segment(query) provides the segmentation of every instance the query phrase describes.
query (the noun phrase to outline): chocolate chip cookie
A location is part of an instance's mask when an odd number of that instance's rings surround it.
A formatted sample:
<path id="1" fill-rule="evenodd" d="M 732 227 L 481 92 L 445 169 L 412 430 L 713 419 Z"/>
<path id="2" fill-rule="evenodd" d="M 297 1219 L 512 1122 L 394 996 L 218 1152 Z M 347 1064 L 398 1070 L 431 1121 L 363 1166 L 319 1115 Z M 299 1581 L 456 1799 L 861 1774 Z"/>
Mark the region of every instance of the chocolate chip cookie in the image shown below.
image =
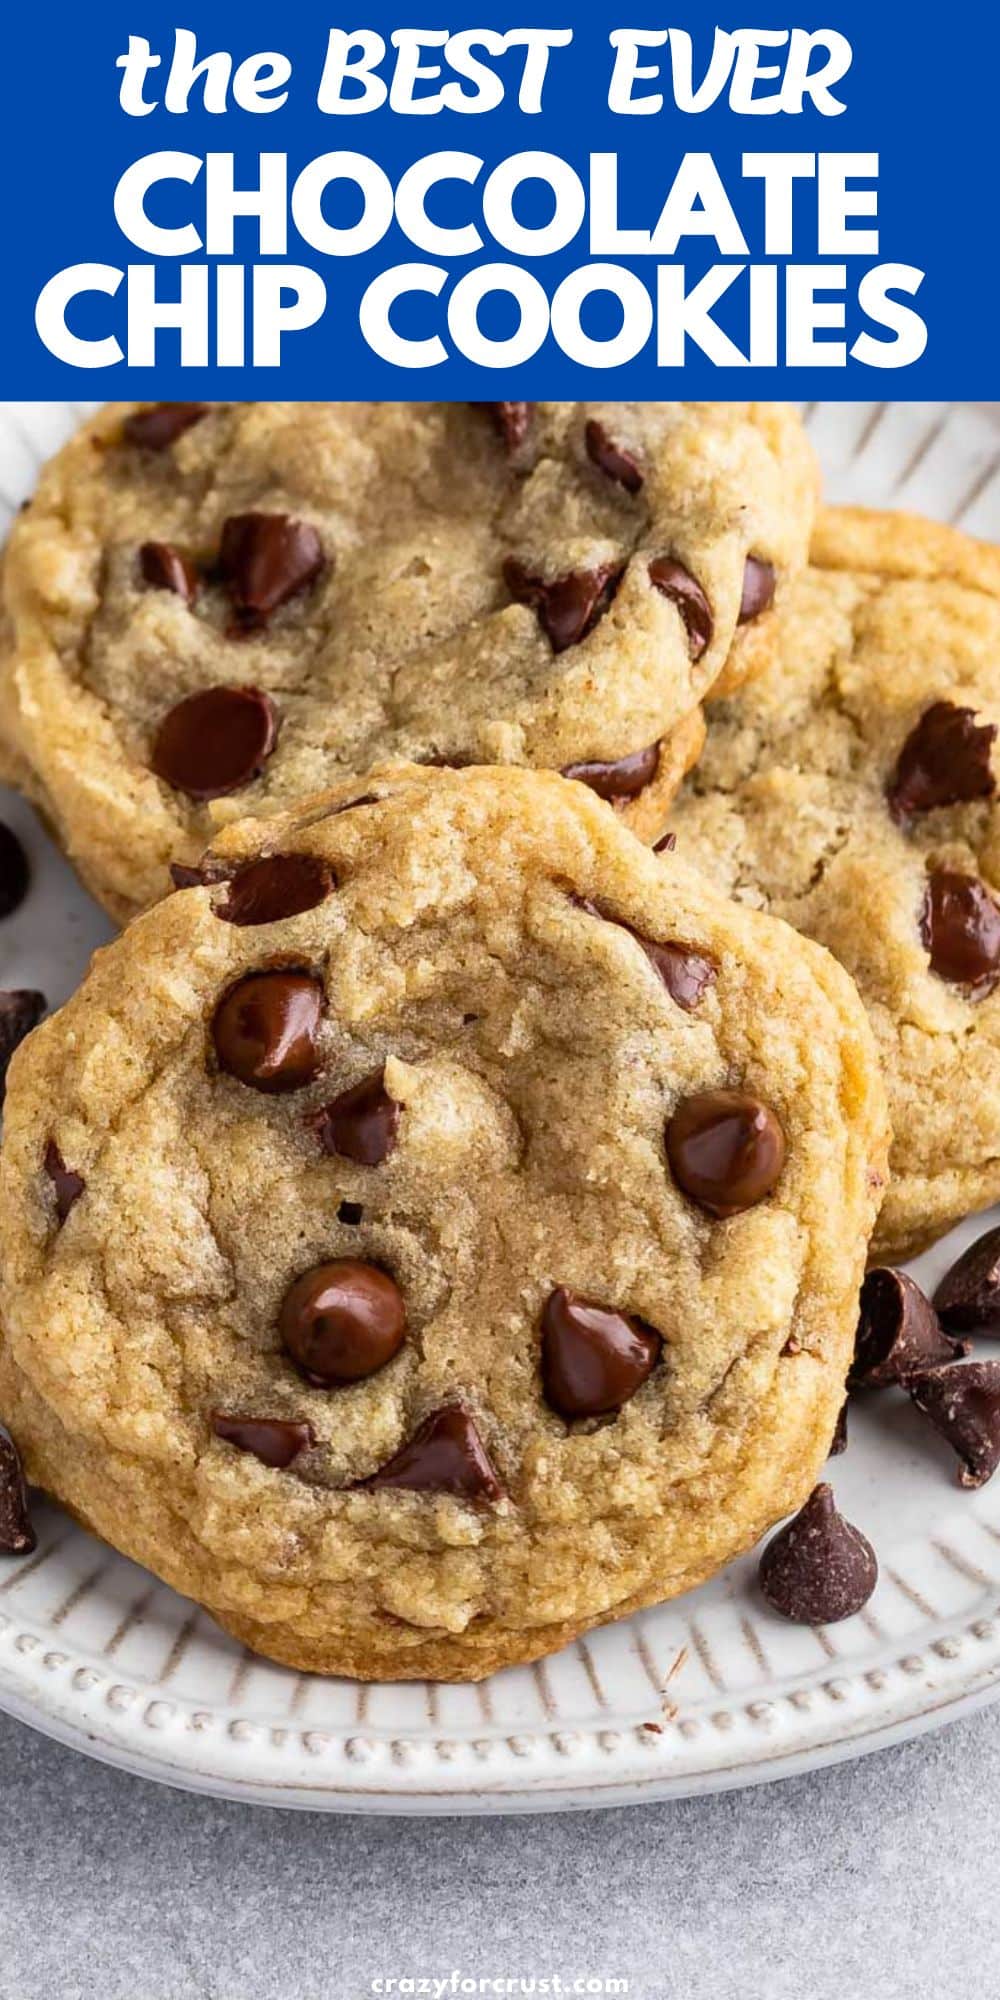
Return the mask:
<path id="1" fill-rule="evenodd" d="M 831 509 L 820 516 L 810 571 L 792 587 L 779 621 L 780 648 L 773 665 L 739 695 L 714 707 L 705 755 L 670 816 L 681 852 L 741 901 L 778 914 L 829 948 L 858 982 L 881 1048 L 895 1133 L 889 1186 L 873 1246 L 882 1259 L 896 1259 L 919 1248 L 967 1213 L 1000 1198 L 1000 812 L 997 801 L 1000 706 L 1000 550 L 910 516 Z"/>
<path id="2" fill-rule="evenodd" d="M 5 563 L 1 682 L 6 759 L 48 814 L 84 878 L 113 914 L 124 918 L 166 891 L 168 864 L 191 862 L 225 821 L 270 813 L 389 756 L 445 765 L 492 763 L 560 768 L 611 801 L 644 838 L 661 832 L 666 805 L 703 741 L 698 702 L 723 673 L 740 674 L 768 655 L 773 605 L 806 555 L 815 491 L 815 464 L 796 415 L 781 405 L 278 404 L 113 406 L 86 427 L 45 471 L 36 498 L 14 526 Z"/>
<path id="3" fill-rule="evenodd" d="M 577 1632 L 694 1585 L 806 1498 L 829 1447 L 853 1342 L 857 1291 L 887 1152 L 884 1099 L 870 1027 L 850 981 L 828 954 L 775 921 L 729 902 L 676 856 L 657 857 L 580 785 L 524 769 L 441 771 L 396 766 L 295 813 L 228 829 L 198 870 L 96 957 L 82 989 L 13 1057 L 0 1200 L 4 1330 L 0 1400 L 33 1477 L 106 1538 L 200 1601 L 252 1648 L 300 1668 L 369 1677 L 473 1678 L 557 1648 Z"/>

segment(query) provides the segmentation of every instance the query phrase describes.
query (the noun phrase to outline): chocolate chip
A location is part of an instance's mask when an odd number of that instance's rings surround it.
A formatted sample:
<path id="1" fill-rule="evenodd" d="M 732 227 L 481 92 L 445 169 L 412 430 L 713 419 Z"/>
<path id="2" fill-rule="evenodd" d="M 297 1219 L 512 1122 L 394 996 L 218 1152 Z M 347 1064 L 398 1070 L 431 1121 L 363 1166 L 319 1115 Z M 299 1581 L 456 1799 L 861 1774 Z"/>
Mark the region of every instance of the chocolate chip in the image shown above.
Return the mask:
<path id="1" fill-rule="evenodd" d="M 966 986 L 980 996 L 989 990 L 1000 976 L 1000 905 L 979 879 L 951 870 L 936 870 L 930 875 L 920 920 L 921 939 L 929 954 L 932 971 L 948 982 Z"/>
<path id="2" fill-rule="evenodd" d="M 163 402 L 133 414 L 124 421 L 123 435 L 128 443 L 147 450 L 160 451 L 166 449 L 207 414 L 207 404 L 194 402 Z"/>
<path id="3" fill-rule="evenodd" d="M 683 565 L 670 557 L 662 556 L 650 561 L 648 574 L 652 585 L 677 606 L 686 630 L 689 654 L 693 662 L 699 659 L 712 641 L 714 621 L 710 605 L 700 585 Z"/>
<path id="4" fill-rule="evenodd" d="M 595 1302 L 562 1285 L 551 1292 L 543 1310 L 541 1364 L 544 1395 L 551 1408 L 566 1418 L 594 1416 L 616 1411 L 633 1396 L 655 1367 L 662 1349 L 662 1338 L 641 1319 Z"/>
<path id="5" fill-rule="evenodd" d="M 325 1153 L 346 1158 L 360 1165 L 377 1166 L 383 1162 L 395 1146 L 401 1109 L 385 1088 L 384 1067 L 380 1066 L 354 1085 L 342 1092 L 308 1120 Z"/>
<path id="6" fill-rule="evenodd" d="M 285 1295 L 277 1323 L 285 1348 L 310 1382 L 320 1387 L 336 1387 L 369 1377 L 383 1367 L 397 1354 L 406 1334 L 406 1312 L 403 1297 L 393 1278 L 379 1267 L 346 1257 L 319 1265 L 297 1277 Z"/>
<path id="7" fill-rule="evenodd" d="M 142 545 L 139 552 L 140 569 L 143 580 L 150 588 L 175 593 L 189 605 L 195 601 L 198 585 L 197 573 L 191 561 L 172 545 L 162 542 L 151 541 Z"/>
<path id="8" fill-rule="evenodd" d="M 485 407 L 490 414 L 496 428 L 504 443 L 509 454 L 513 455 L 526 440 L 535 404 L 529 402 L 497 401 L 485 403 Z"/>
<path id="9" fill-rule="evenodd" d="M 819 1483 L 799 1513 L 770 1541 L 761 1556 L 758 1575 L 762 1592 L 770 1607 L 792 1621 L 813 1626 L 836 1622 L 859 1612 L 871 1597 L 878 1579 L 878 1564 L 868 1540 L 838 1512 L 830 1486 Z"/>
<path id="10" fill-rule="evenodd" d="M 652 780 L 658 768 L 660 755 L 660 746 L 658 742 L 614 762 L 591 761 L 564 766 L 561 776 L 581 782 L 603 799 L 610 801 L 637 797 Z"/>
<path id="11" fill-rule="evenodd" d="M 677 843 L 676 832 L 668 831 L 653 845 L 653 854 L 660 854 L 675 851 Z"/>
<path id="12" fill-rule="evenodd" d="M 270 697 L 257 688 L 219 685 L 187 697 L 168 712 L 159 726 L 151 757 L 151 770 L 168 785 L 199 802 L 239 791 L 259 776 L 276 745 L 279 715 Z"/>
<path id="13" fill-rule="evenodd" d="M 734 1089 L 717 1089 L 696 1093 L 681 1099 L 666 1129 L 666 1150 L 673 1177 L 682 1190 L 713 1216 L 728 1218 L 758 1203 L 771 1191 L 781 1174 L 787 1154 L 784 1132 L 774 1112 L 756 1097 Z"/>
<path id="14" fill-rule="evenodd" d="M 0 821 L 0 918 L 5 918 L 13 913 L 22 903 L 26 895 L 30 877 L 29 865 L 23 846 L 14 832 L 4 823 Z"/>
<path id="15" fill-rule="evenodd" d="M 910 1375 L 941 1363 L 950 1362 L 966 1350 L 943 1334 L 936 1312 L 918 1285 L 905 1273 L 882 1267 L 868 1271 L 860 1293 L 860 1315 L 850 1379 L 851 1387 L 874 1388 L 905 1382 Z"/>
<path id="16" fill-rule="evenodd" d="M 306 971 L 275 969 L 245 976 L 227 991 L 216 1008 L 212 1026 L 212 1038 L 220 1068 L 248 1086 L 271 1095 L 298 1090 L 311 1081 L 319 1068 L 318 1038 L 323 1006 L 323 982 Z"/>
<path id="17" fill-rule="evenodd" d="M 830 1457 L 841 1455 L 848 1447 L 848 1401 L 845 1399 L 841 1406 L 835 1425 L 828 1455 Z"/>
<path id="18" fill-rule="evenodd" d="M 957 1482 L 965 1488 L 977 1488 L 987 1482 L 1000 1464 L 1000 1359 L 950 1363 L 913 1377 L 907 1385 L 914 1404 L 948 1442 L 962 1461 Z"/>
<path id="19" fill-rule="evenodd" d="M 231 878 L 225 902 L 215 907 L 215 914 L 222 920 L 243 927 L 268 925 L 303 913 L 321 904 L 336 886 L 333 871 L 323 858 L 309 853 L 289 853 L 263 856 L 244 865 Z"/>
<path id="20" fill-rule="evenodd" d="M 770 608 L 775 595 L 776 579 L 774 566 L 766 560 L 748 555 L 745 562 L 738 624 L 742 625 L 754 619 Z"/>
<path id="21" fill-rule="evenodd" d="M 0 1107 L 4 1101 L 8 1066 L 16 1049 L 42 1018 L 47 1005 L 44 994 L 33 990 L 19 989 L 0 992 Z"/>
<path id="22" fill-rule="evenodd" d="M 504 1497 L 504 1488 L 492 1464 L 469 1412 L 458 1403 L 439 1409 L 424 1421 L 406 1444 L 380 1470 L 358 1484 L 367 1490 L 396 1489 L 446 1492 L 471 1501 L 496 1501 Z"/>
<path id="23" fill-rule="evenodd" d="M 981 1235 L 952 1265 L 937 1288 L 934 1303 L 942 1324 L 953 1332 L 980 1330 L 995 1334 L 1000 1331 L 1000 1228 L 994 1228 Z"/>
<path id="24" fill-rule="evenodd" d="M 718 966 L 706 955 L 685 944 L 652 940 L 596 904 L 577 899 L 585 911 L 626 931 L 640 946 L 658 974 L 674 1002 L 685 1011 L 694 1011 L 706 988 L 717 976 Z"/>
<path id="25" fill-rule="evenodd" d="M 243 1452 L 249 1453 L 271 1468 L 286 1469 L 303 1450 L 311 1449 L 315 1442 L 315 1435 L 311 1423 L 304 1421 L 233 1416 L 216 1411 L 210 1415 L 210 1424 L 214 1435 Z"/>
<path id="26" fill-rule="evenodd" d="M 53 1187 L 57 1219 L 60 1226 L 64 1223 L 75 1203 L 85 1191 L 86 1185 L 85 1179 L 72 1169 L 67 1168 L 57 1144 L 51 1138 L 47 1143 L 43 1162 L 44 1170 Z"/>
<path id="27" fill-rule="evenodd" d="M 363 1205 L 359 1203 L 344 1199 L 339 1205 L 337 1211 L 337 1218 L 344 1226 L 357 1227 L 362 1221 L 364 1212 Z"/>
<path id="28" fill-rule="evenodd" d="M 0 1422 L 0 1555 L 17 1556 L 29 1553 L 35 1548 L 37 1539 L 29 1518 L 27 1488 L 19 1452 L 9 1430 Z"/>
<path id="29" fill-rule="evenodd" d="M 887 795 L 891 813 L 897 820 L 941 806 L 992 796 L 997 784 L 991 769 L 990 750 L 997 733 L 996 724 L 977 724 L 974 710 L 942 699 L 928 707 L 905 741 Z"/>
<path id="30" fill-rule="evenodd" d="M 585 443 L 588 456 L 593 464 L 608 477 L 620 484 L 631 494 L 639 493 L 644 482 L 644 476 L 638 461 L 630 451 L 614 443 L 605 427 L 594 418 L 586 423 Z"/>
<path id="31" fill-rule="evenodd" d="M 197 887 L 215 886 L 229 879 L 233 871 L 233 864 L 208 856 L 196 865 L 169 863 L 169 873 L 175 889 L 180 890 Z"/>
<path id="32" fill-rule="evenodd" d="M 513 599 L 535 608 L 540 623 L 556 655 L 582 641 L 594 628 L 611 604 L 625 570 L 625 562 L 600 564 L 588 570 L 574 571 L 548 581 L 530 572 L 516 558 L 508 558 L 504 565 L 504 577 Z"/>
<path id="33" fill-rule="evenodd" d="M 324 567 L 323 545 L 315 528 L 310 523 L 282 514 L 250 513 L 229 518 L 223 527 L 217 572 L 225 583 L 241 626 L 252 630 L 266 623 L 275 610 L 313 583 Z"/>

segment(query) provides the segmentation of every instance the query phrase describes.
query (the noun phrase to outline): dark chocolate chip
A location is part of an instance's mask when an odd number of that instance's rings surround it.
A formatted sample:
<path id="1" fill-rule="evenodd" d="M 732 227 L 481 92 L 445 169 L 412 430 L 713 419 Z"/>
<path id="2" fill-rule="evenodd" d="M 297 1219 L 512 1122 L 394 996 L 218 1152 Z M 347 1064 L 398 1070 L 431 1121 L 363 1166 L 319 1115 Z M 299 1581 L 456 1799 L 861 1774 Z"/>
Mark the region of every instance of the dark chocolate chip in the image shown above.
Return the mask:
<path id="1" fill-rule="evenodd" d="M 458 1403 L 439 1409 L 424 1421 L 406 1444 L 385 1465 L 358 1485 L 368 1490 L 391 1489 L 446 1492 L 471 1501 L 496 1501 L 504 1497 L 504 1488 L 490 1460 L 471 1415 Z"/>
<path id="2" fill-rule="evenodd" d="M 198 577 L 194 566 L 186 556 L 170 544 L 152 541 L 142 544 L 139 554 L 141 575 L 146 585 L 155 590 L 164 590 L 177 595 L 188 605 L 193 604 L 198 588 Z"/>
<path id="3" fill-rule="evenodd" d="M 668 830 L 653 846 L 654 855 L 675 851 L 677 843 L 676 833 Z"/>
<path id="4" fill-rule="evenodd" d="M 652 780 L 658 769 L 661 745 L 657 742 L 614 762 L 589 761 L 563 767 L 561 776 L 581 782 L 603 799 L 610 801 L 633 798 L 639 795 Z"/>
<path id="5" fill-rule="evenodd" d="M 864 1535 L 838 1512 L 830 1486 L 819 1483 L 799 1513 L 771 1539 L 761 1556 L 758 1575 L 762 1592 L 770 1607 L 792 1621 L 813 1626 L 836 1622 L 859 1612 L 871 1597 L 878 1579 L 878 1566 L 874 1552 Z"/>
<path id="6" fill-rule="evenodd" d="M 592 419 L 586 423 L 585 443 L 588 456 L 593 464 L 609 478 L 620 484 L 631 494 L 639 493 L 644 482 L 644 474 L 634 454 L 614 442 L 605 427 L 598 420 Z"/>
<path id="7" fill-rule="evenodd" d="M 219 685 L 189 696 L 173 707 L 161 722 L 153 746 L 151 768 L 166 784 L 199 802 L 242 790 L 259 776 L 274 749 L 278 732 L 278 713 L 269 695 L 254 687 Z"/>
<path id="8" fill-rule="evenodd" d="M 864 1280 L 860 1296 L 860 1313 L 854 1356 L 849 1378 L 851 1387 L 874 1388 L 905 1382 L 910 1375 L 957 1358 L 965 1349 L 944 1335 L 933 1306 L 912 1278 L 894 1269 L 881 1267 L 870 1270 Z"/>
<path id="9" fill-rule="evenodd" d="M 926 710 L 905 741 L 887 795 L 891 813 L 898 820 L 942 806 L 992 796 L 997 784 L 991 769 L 990 751 L 998 730 L 994 724 L 977 725 L 975 710 L 941 699 Z"/>
<path id="10" fill-rule="evenodd" d="M 337 1211 L 337 1218 L 344 1226 L 357 1227 L 362 1221 L 364 1212 L 363 1205 L 359 1203 L 344 1199 L 339 1205 Z"/>
<path id="11" fill-rule="evenodd" d="M 384 1067 L 380 1066 L 354 1085 L 344 1091 L 310 1117 L 309 1123 L 316 1134 L 325 1153 L 349 1159 L 360 1165 L 377 1166 L 385 1160 L 395 1146 L 401 1109 L 385 1088 Z"/>
<path id="12" fill-rule="evenodd" d="M 195 865 L 176 863 L 169 864 L 169 873 L 175 889 L 181 890 L 190 888 L 216 886 L 221 882 L 228 880 L 233 872 L 234 864 L 207 856 Z"/>
<path id="13" fill-rule="evenodd" d="M 736 1089 L 716 1089 L 692 1094 L 680 1101 L 666 1129 L 667 1155 L 673 1177 L 682 1190 L 713 1216 L 729 1218 L 758 1203 L 772 1190 L 782 1171 L 786 1156 L 785 1134 L 774 1112 L 758 1098 Z"/>
<path id="14" fill-rule="evenodd" d="M 0 821 L 0 918 L 5 918 L 13 913 L 22 903 L 27 892 L 30 877 L 29 864 L 23 847 L 15 832 L 4 823 Z"/>
<path id="15" fill-rule="evenodd" d="M 240 624 L 250 630 L 263 625 L 277 609 L 314 582 L 324 567 L 323 545 L 315 528 L 310 523 L 282 514 L 250 513 L 229 518 L 223 527 L 217 572 L 225 583 Z"/>
<path id="16" fill-rule="evenodd" d="M 718 966 L 706 955 L 685 944 L 670 942 L 660 942 L 649 938 L 596 904 L 578 898 L 581 908 L 600 919 L 614 924 L 632 936 L 642 949 L 658 974 L 674 1002 L 685 1011 L 694 1011 L 706 988 L 717 976 Z"/>
<path id="17" fill-rule="evenodd" d="M 64 1223 L 76 1202 L 85 1191 L 86 1183 L 82 1176 L 66 1166 L 59 1148 L 51 1138 L 47 1143 L 43 1163 L 45 1172 L 51 1183 L 54 1192 L 56 1216 L 60 1226 Z"/>
<path id="18" fill-rule="evenodd" d="M 686 630 L 690 658 L 694 661 L 700 658 L 711 642 L 714 628 L 712 611 L 704 592 L 698 582 L 682 564 L 666 555 L 650 561 L 648 574 L 652 585 L 675 605 L 680 614 Z"/>
<path id="19" fill-rule="evenodd" d="M 123 423 L 123 436 L 129 444 L 153 451 L 163 451 L 207 414 L 207 404 L 194 402 L 163 402 L 132 414 Z"/>
<path id="20" fill-rule="evenodd" d="M 941 1322 L 950 1332 L 978 1330 L 994 1334 L 1000 1331 L 1000 1227 L 985 1232 L 953 1263 L 937 1288 L 934 1303 Z"/>
<path id="21" fill-rule="evenodd" d="M 0 992 L 0 1107 L 4 1101 L 8 1066 L 16 1049 L 42 1018 L 47 1004 L 44 995 L 34 990 L 19 989 Z"/>
<path id="22" fill-rule="evenodd" d="M 775 596 L 776 579 L 774 566 L 765 560 L 751 555 L 746 557 L 738 622 L 740 626 L 754 619 L 770 608 Z"/>
<path id="23" fill-rule="evenodd" d="M 977 1488 L 987 1482 L 1000 1464 L 1000 1359 L 950 1363 L 912 1377 L 907 1385 L 913 1402 L 954 1449 L 961 1461 L 957 1480 L 964 1488 Z"/>
<path id="24" fill-rule="evenodd" d="M 307 1379 L 316 1386 L 336 1387 L 369 1377 L 387 1364 L 401 1348 L 406 1332 L 406 1311 L 402 1293 L 392 1277 L 380 1268 L 348 1257 L 321 1264 L 297 1277 L 285 1295 L 277 1321 L 284 1346 Z"/>
<path id="25" fill-rule="evenodd" d="M 27 1486 L 18 1449 L 7 1427 L 0 1423 L 0 1555 L 18 1556 L 30 1553 L 36 1546 L 37 1539 L 29 1518 Z"/>
<path id="26" fill-rule="evenodd" d="M 233 1416 L 216 1411 L 211 1414 L 210 1423 L 215 1436 L 239 1450 L 251 1454 L 267 1466 L 276 1469 L 286 1469 L 302 1451 L 312 1448 L 315 1442 L 315 1435 L 311 1424 L 306 1421 Z"/>
<path id="27" fill-rule="evenodd" d="M 509 454 L 514 455 L 527 439 L 534 407 L 532 402 L 496 401 L 486 403 L 485 407 L 490 414 L 496 428 Z"/>
<path id="28" fill-rule="evenodd" d="M 548 581 L 530 572 L 516 558 L 508 558 L 504 565 L 504 577 L 513 599 L 535 608 L 538 619 L 556 655 L 580 642 L 593 630 L 612 602 L 625 569 L 624 562 L 598 564 L 592 569 L 571 572 Z"/>
<path id="29" fill-rule="evenodd" d="M 931 970 L 948 982 L 969 987 L 977 995 L 986 993 L 1000 976 L 1000 906 L 980 879 L 955 871 L 941 869 L 930 874 L 920 920 L 921 939 L 930 956 Z"/>
<path id="30" fill-rule="evenodd" d="M 835 1425 L 828 1456 L 831 1457 L 841 1455 L 848 1447 L 848 1402 L 846 1398 L 841 1406 Z"/>
<path id="31" fill-rule="evenodd" d="M 307 853 L 280 853 L 260 857 L 244 865 L 231 878 L 225 901 L 215 907 L 215 914 L 226 922 L 245 927 L 269 925 L 303 913 L 321 904 L 336 886 L 332 869 L 322 857 Z"/>
<path id="32" fill-rule="evenodd" d="M 545 1398 L 552 1409 L 567 1418 L 596 1416 L 616 1411 L 633 1396 L 655 1367 L 662 1350 L 662 1337 L 640 1319 L 589 1299 L 570 1288 L 559 1286 L 548 1297 L 542 1315 L 541 1371 Z"/>
<path id="33" fill-rule="evenodd" d="M 320 1064 L 318 1041 L 323 1005 L 323 984 L 317 977 L 305 971 L 275 969 L 247 975 L 226 992 L 216 1009 L 212 1025 L 212 1037 L 220 1068 L 246 1085 L 265 1093 L 276 1094 L 298 1090 L 314 1079 Z"/>

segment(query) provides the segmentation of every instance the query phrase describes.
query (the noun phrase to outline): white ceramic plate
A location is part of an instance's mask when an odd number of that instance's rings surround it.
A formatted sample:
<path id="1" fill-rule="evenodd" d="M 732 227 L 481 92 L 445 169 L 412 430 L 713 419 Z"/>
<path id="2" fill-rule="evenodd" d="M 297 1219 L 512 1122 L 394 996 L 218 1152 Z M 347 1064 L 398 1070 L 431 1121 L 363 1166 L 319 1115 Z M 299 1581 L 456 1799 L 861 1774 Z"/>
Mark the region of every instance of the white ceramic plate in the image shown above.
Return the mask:
<path id="1" fill-rule="evenodd" d="M 411 1684 L 370 1688 L 294 1674 L 259 1661 L 222 1635 L 207 1616 L 44 1506 L 37 1509 L 38 1551 L 0 1570 L 0 1706 L 60 1740 L 149 1777 L 220 1795 L 321 1810 L 452 1813 L 597 1806 L 707 1791 L 788 1774 L 861 1752 L 928 1728 L 1000 1693 L 1000 1477 L 973 1496 L 956 1488 L 954 1458 L 900 1396 L 891 1392 L 851 1411 L 851 1448 L 830 1469 L 842 1510 L 874 1539 L 882 1568 L 877 1592 L 861 1615 L 820 1632 L 786 1624 L 768 1611 L 755 1591 L 752 1556 L 683 1600 L 602 1630 L 535 1668 L 507 1670 L 480 1687 Z M 833 498 L 913 506 L 1000 539 L 1000 422 L 991 406 L 818 404 L 807 413 Z M 0 986 L 40 986 L 57 1005 L 74 986 L 108 927 L 23 804 L 0 795 L 0 814 L 22 831 L 34 865 L 33 888 L 23 909 L 0 927 Z M 0 404 L 0 524 L 32 487 L 39 458 L 57 445 L 81 412 L 64 405 Z M 929 1283 L 984 1223 L 968 1224 L 913 1268 Z"/>

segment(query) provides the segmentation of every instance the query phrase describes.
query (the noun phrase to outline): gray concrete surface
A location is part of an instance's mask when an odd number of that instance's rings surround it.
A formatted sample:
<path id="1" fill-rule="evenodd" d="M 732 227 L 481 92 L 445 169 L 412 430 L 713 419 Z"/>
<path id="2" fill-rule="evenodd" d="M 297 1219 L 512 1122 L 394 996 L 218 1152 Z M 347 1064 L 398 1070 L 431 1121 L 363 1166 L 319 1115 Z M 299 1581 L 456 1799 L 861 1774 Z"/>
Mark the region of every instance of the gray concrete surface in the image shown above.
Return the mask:
<path id="1" fill-rule="evenodd" d="M 625 1979 L 635 2000 L 924 2000 L 924 1996 L 991 1994 L 999 1989 L 1000 1857 L 995 1811 L 1000 1792 L 999 1707 L 934 1736 L 815 1776 L 715 1798 L 606 1814 L 453 1822 L 324 1818 L 220 1804 L 160 1789 L 92 1763 L 0 1716 L 0 1995 L 3 2000 L 341 2000 L 367 2000 L 377 1979 L 508 1979 L 515 1994 L 553 1975 Z"/>

